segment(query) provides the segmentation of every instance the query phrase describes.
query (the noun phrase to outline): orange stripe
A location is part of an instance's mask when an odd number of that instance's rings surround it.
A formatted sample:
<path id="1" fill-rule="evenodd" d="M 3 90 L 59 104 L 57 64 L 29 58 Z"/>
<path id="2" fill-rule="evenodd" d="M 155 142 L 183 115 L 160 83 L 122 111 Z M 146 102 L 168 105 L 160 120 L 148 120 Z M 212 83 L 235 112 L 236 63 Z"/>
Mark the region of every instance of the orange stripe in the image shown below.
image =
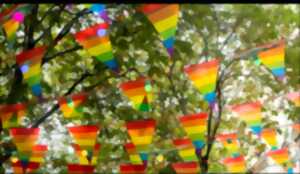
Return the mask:
<path id="1" fill-rule="evenodd" d="M 176 4 L 172 4 L 174 5 L 169 5 L 156 11 L 149 15 L 149 19 L 154 23 L 155 23 L 162 20 L 174 15 L 175 14 L 177 14 L 179 10 L 179 6 Z"/>

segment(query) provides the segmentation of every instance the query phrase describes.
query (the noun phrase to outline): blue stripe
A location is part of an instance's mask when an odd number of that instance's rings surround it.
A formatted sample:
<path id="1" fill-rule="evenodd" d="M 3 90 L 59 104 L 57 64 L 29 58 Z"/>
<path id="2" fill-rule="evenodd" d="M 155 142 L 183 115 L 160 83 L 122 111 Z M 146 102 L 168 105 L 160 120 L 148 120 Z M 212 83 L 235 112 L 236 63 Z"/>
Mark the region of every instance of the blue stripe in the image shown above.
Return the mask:
<path id="1" fill-rule="evenodd" d="M 251 128 L 254 134 L 259 134 L 262 130 L 261 126 L 251 126 Z"/>
<path id="2" fill-rule="evenodd" d="M 105 5 L 101 4 L 93 4 L 90 9 L 91 11 L 96 12 L 100 12 L 104 10 L 105 9 Z"/>
<path id="3" fill-rule="evenodd" d="M 285 74 L 285 69 L 283 68 L 275 68 L 277 69 L 272 69 L 272 73 L 276 76 L 284 76 Z"/>
<path id="4" fill-rule="evenodd" d="M 202 141 L 193 141 L 193 145 L 194 145 L 196 149 L 202 149 L 204 147 L 205 143 Z"/>
<path id="5" fill-rule="evenodd" d="M 117 70 L 118 69 L 118 65 L 115 59 L 114 59 L 104 62 L 105 64 L 106 65 L 110 68 L 114 70 Z"/>
<path id="6" fill-rule="evenodd" d="M 40 96 L 42 92 L 42 90 L 40 84 L 37 84 L 31 87 L 32 89 L 33 94 L 36 96 Z"/>
<path id="7" fill-rule="evenodd" d="M 147 161 L 148 159 L 148 154 L 146 153 L 140 153 L 140 158 L 141 156 L 142 161 Z"/>
<path id="8" fill-rule="evenodd" d="M 172 36 L 171 38 L 167 38 L 169 39 L 163 41 L 163 45 L 167 48 L 169 48 L 173 47 L 174 43 L 174 39 Z"/>
<path id="9" fill-rule="evenodd" d="M 204 99 L 210 103 L 213 103 L 215 100 L 216 96 L 215 92 L 213 92 L 206 94 L 204 97 Z"/>

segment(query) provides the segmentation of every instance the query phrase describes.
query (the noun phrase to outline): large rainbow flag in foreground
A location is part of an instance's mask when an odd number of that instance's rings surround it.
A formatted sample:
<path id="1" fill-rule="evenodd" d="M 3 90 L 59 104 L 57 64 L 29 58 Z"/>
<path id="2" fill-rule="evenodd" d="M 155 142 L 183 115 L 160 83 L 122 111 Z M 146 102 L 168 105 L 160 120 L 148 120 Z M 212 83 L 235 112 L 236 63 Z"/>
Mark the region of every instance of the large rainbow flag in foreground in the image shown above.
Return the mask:
<path id="1" fill-rule="evenodd" d="M 145 174 L 146 172 L 146 166 L 142 164 L 121 164 L 119 168 L 120 173 L 123 174 Z"/>
<path id="2" fill-rule="evenodd" d="M 73 95 L 68 97 L 61 97 L 58 102 L 60 107 L 60 109 L 63 113 L 63 114 L 66 118 L 77 117 L 81 116 L 82 114 L 82 104 L 86 101 L 87 97 L 88 96 L 84 93 L 80 93 L 80 94 Z"/>
<path id="3" fill-rule="evenodd" d="M 175 36 L 177 28 L 178 19 L 179 11 L 179 5 L 177 4 L 144 4 L 140 9 L 147 17 L 151 22 L 154 26 L 157 31 L 160 35 L 163 42 L 164 47 L 166 48 L 170 57 L 172 57 L 174 50 L 174 46 Z"/>
<path id="4" fill-rule="evenodd" d="M 238 138 L 237 133 L 226 133 L 222 134 L 218 134 L 216 137 L 217 140 L 221 142 L 222 142 L 223 146 L 228 150 L 232 157 L 235 157 L 239 155 L 239 146 L 237 136 Z"/>
<path id="5" fill-rule="evenodd" d="M 196 149 L 201 149 L 204 147 L 205 143 L 205 136 L 207 128 L 207 120 L 208 116 L 207 113 L 202 112 L 202 113 L 193 114 L 189 115 L 186 115 L 182 117 L 180 117 L 180 120 L 181 124 L 188 136 L 192 141 Z"/>
<path id="6" fill-rule="evenodd" d="M 258 135 L 261 133 L 262 129 L 262 120 L 261 107 L 262 109 L 261 103 L 257 101 L 258 102 L 252 102 L 236 105 L 232 107 L 232 110 L 239 115 L 240 118 L 247 123 L 248 127 L 249 125 L 253 132 L 254 133 Z"/>
<path id="7" fill-rule="evenodd" d="M 0 106 L 0 117 L 2 124 L 2 128 L 6 129 L 9 128 L 16 127 L 20 127 L 22 120 L 23 119 L 26 113 L 26 105 L 21 103 L 17 103 L 19 104 L 4 105 Z"/>
<path id="8" fill-rule="evenodd" d="M 240 156 L 236 157 L 231 157 L 223 159 L 223 162 L 226 167 L 227 167 L 227 171 L 231 173 L 244 173 L 246 170 L 245 161 L 244 156 Z"/>
<path id="9" fill-rule="evenodd" d="M 75 140 L 75 144 L 77 144 L 81 150 L 81 153 L 84 157 L 85 155 L 86 160 L 91 164 L 94 156 L 95 151 L 94 153 L 95 148 L 97 135 L 99 130 L 99 126 L 95 125 L 82 125 L 80 126 L 68 127 L 68 129 L 70 133 L 74 139 Z M 75 150 L 77 149 L 79 148 L 75 148 Z"/>
<path id="10" fill-rule="evenodd" d="M 285 45 L 284 41 L 281 41 L 276 47 L 268 49 L 264 51 L 259 52 L 257 55 L 260 61 L 261 62 L 272 71 L 272 72 L 277 78 L 282 79 L 285 75 Z"/>
<path id="11" fill-rule="evenodd" d="M 96 165 L 101 146 L 101 144 L 97 143 L 96 143 L 94 147 L 92 156 L 90 161 L 88 160 L 86 151 L 81 149 L 81 147 L 77 144 L 72 144 L 73 149 L 74 149 L 77 156 L 79 160 L 79 164 L 86 165 Z"/>
<path id="12" fill-rule="evenodd" d="M 141 156 L 136 149 L 135 145 L 132 143 L 126 143 L 124 146 L 126 150 L 129 155 L 129 158 L 132 164 L 144 164 L 141 158 Z"/>
<path id="13" fill-rule="evenodd" d="M 262 133 L 261 131 L 261 136 L 273 150 L 277 149 L 278 148 L 277 139 L 277 134 L 275 129 L 271 128 L 267 129 L 263 129 Z"/>
<path id="14" fill-rule="evenodd" d="M 189 78 L 193 83 L 195 87 L 199 90 L 202 95 L 204 95 L 204 99 L 212 106 L 216 99 L 216 93 L 215 93 L 217 78 L 218 73 L 219 63 L 218 59 L 214 59 L 207 62 L 196 64 L 189 65 L 184 68 L 185 73 L 186 73 Z"/>
<path id="15" fill-rule="evenodd" d="M 143 77 L 141 77 L 136 80 L 132 81 L 124 82 L 120 85 L 120 87 L 123 93 L 130 99 L 133 104 L 133 107 L 138 110 L 140 111 L 144 111 L 146 112 L 151 110 L 151 106 L 150 104 L 153 100 L 153 93 L 150 79 Z"/>
<path id="16" fill-rule="evenodd" d="M 73 164 L 68 164 L 68 174 L 93 174 L 94 172 L 95 167 L 91 165 L 87 165 Z"/>
<path id="17" fill-rule="evenodd" d="M 200 167 L 198 163 L 199 162 L 179 162 L 175 163 L 172 163 L 172 166 L 176 173 L 179 174 L 196 174 L 200 173 Z"/>
<path id="18" fill-rule="evenodd" d="M 26 81 L 31 88 L 34 95 L 36 96 L 40 96 L 42 95 L 42 91 L 40 83 L 41 79 L 41 67 L 42 59 L 46 51 L 46 47 L 45 46 L 41 46 L 28 50 L 24 51 L 17 55 L 16 58 L 17 63 L 23 75 L 24 80 Z"/>
<path id="19" fill-rule="evenodd" d="M 184 138 L 182 139 L 177 139 L 173 140 L 173 143 L 176 148 L 178 151 L 180 156 L 183 160 L 183 161 L 187 162 L 194 161 L 198 161 L 198 158 L 196 154 L 196 151 L 191 140 L 188 138 Z"/>
<path id="20" fill-rule="evenodd" d="M 118 65 L 116 60 L 113 55 L 111 43 L 109 38 L 108 31 L 109 25 L 105 22 L 97 24 L 96 24 L 90 27 L 76 33 L 75 36 L 76 41 L 85 49 L 86 49 L 88 53 L 92 56 L 93 56 L 99 61 L 103 63 L 112 70 L 116 72 L 118 72 Z"/>
<path id="21" fill-rule="evenodd" d="M 292 163 L 289 158 L 289 153 L 287 148 L 281 148 L 283 149 L 272 150 L 267 153 L 267 157 L 268 156 L 272 159 L 278 164 L 285 168 L 288 172 L 289 173 L 293 173 L 293 170 Z"/>
<path id="22" fill-rule="evenodd" d="M 293 92 L 287 94 L 286 97 L 295 104 L 296 107 L 300 107 L 300 89 L 299 91 Z"/>

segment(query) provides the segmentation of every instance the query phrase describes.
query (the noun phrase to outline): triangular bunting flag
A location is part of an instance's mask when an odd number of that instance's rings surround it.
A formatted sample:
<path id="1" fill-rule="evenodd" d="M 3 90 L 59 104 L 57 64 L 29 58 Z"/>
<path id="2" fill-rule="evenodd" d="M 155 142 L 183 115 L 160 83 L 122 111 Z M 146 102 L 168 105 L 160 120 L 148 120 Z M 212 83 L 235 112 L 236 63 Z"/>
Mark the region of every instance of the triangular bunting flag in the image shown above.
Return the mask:
<path id="1" fill-rule="evenodd" d="M 145 174 L 146 172 L 146 166 L 141 164 L 122 164 L 120 165 L 120 169 L 119 169 L 121 174 Z"/>
<path id="2" fill-rule="evenodd" d="M 186 66 L 184 69 L 185 72 L 189 78 L 193 83 L 195 87 L 199 90 L 202 95 L 204 95 L 204 99 L 212 106 L 216 99 L 216 95 L 215 93 L 217 77 L 218 73 L 219 63 L 218 59 L 214 59 L 207 62 L 202 63 L 198 64 L 194 64 Z"/>
<path id="3" fill-rule="evenodd" d="M 235 133 L 225 133 L 223 134 L 218 134 L 216 137 L 217 140 L 221 142 L 222 142 L 223 146 L 229 151 L 233 158 L 234 157 L 239 156 L 239 146 L 237 138 L 237 134 Z"/>
<path id="4" fill-rule="evenodd" d="M 77 156 L 79 160 L 79 164 L 88 165 L 96 165 L 97 161 L 101 146 L 98 142 L 97 144 L 95 144 L 93 151 L 92 157 L 90 163 L 88 160 L 86 156 L 87 156 L 86 152 L 80 148 L 81 147 L 77 144 L 72 144 L 72 146 L 74 149 Z"/>
<path id="5" fill-rule="evenodd" d="M 108 31 L 109 25 L 105 22 L 102 23 L 96 24 L 79 32 L 78 31 L 75 35 L 76 41 L 85 49 L 86 49 L 88 53 L 92 56 L 93 56 L 99 61 L 103 63 L 112 70 L 116 72 L 118 72 L 118 65 L 116 60 L 113 55 L 111 43 L 109 38 Z"/>
<path id="6" fill-rule="evenodd" d="M 180 162 L 176 163 L 172 163 L 172 166 L 176 173 L 177 174 L 196 174 L 200 173 L 200 167 L 198 163 L 199 162 Z"/>
<path id="7" fill-rule="evenodd" d="M 95 167 L 91 165 L 87 165 L 73 164 L 68 164 L 68 174 L 93 174 L 94 172 Z"/>
<path id="8" fill-rule="evenodd" d="M 24 119 L 26 108 L 25 104 L 19 103 L 18 104 L 6 105 L 4 105 L 0 106 L 0 116 L 2 124 L 2 128 L 7 129 L 7 128 L 20 127 L 23 117 Z"/>
<path id="9" fill-rule="evenodd" d="M 124 146 L 126 150 L 129 155 L 129 158 L 132 164 L 144 164 L 142 160 L 140 155 L 136 149 L 135 145 L 132 143 L 126 143 Z"/>
<path id="10" fill-rule="evenodd" d="M 180 157 L 186 162 L 194 161 L 198 161 L 198 158 L 196 154 L 196 151 L 191 140 L 189 138 L 185 138 L 183 139 L 177 139 L 173 140 L 173 143 L 176 148 L 179 152 Z"/>
<path id="11" fill-rule="evenodd" d="M 202 112 L 202 113 L 193 114 L 189 115 L 186 115 L 182 117 L 180 117 L 180 120 L 181 124 L 188 136 L 192 141 L 196 149 L 198 149 L 198 150 L 203 148 L 205 144 L 205 136 L 207 128 L 207 120 L 208 116 L 207 113 Z"/>
<path id="12" fill-rule="evenodd" d="M 296 92 L 298 91 L 294 92 L 292 92 L 287 94 L 286 97 L 296 105 L 294 106 L 300 107 L 300 91 Z"/>
<path id="13" fill-rule="evenodd" d="M 170 57 L 172 57 L 174 50 L 174 44 L 177 27 L 179 12 L 179 5 L 177 4 L 146 4 L 142 6 L 140 10 L 144 13 L 154 26 L 158 33 L 159 33 L 161 38 L 163 42 L 164 47 L 166 48 Z"/>
<path id="14" fill-rule="evenodd" d="M 231 173 L 244 173 L 246 171 L 245 160 L 243 156 L 239 156 L 237 157 L 233 157 L 225 158 L 223 161 L 224 165 L 227 167 L 227 171 Z"/>
<path id="15" fill-rule="evenodd" d="M 24 80 L 27 81 L 28 85 L 31 87 L 32 91 L 35 96 L 40 96 L 42 95 L 42 91 L 40 83 L 41 79 L 41 65 L 42 59 L 46 51 L 46 47 L 44 46 L 39 46 L 41 47 L 32 48 L 34 49 L 24 51 L 16 56 L 16 60 L 19 67 L 23 75 Z"/>
<path id="16" fill-rule="evenodd" d="M 262 107 L 260 102 L 248 102 L 250 103 L 239 104 L 241 105 L 236 105 L 232 107 L 232 110 L 239 115 L 242 120 L 246 122 L 248 126 L 252 129 L 253 133 L 257 134 L 258 135 L 261 133 L 262 129 L 262 116 L 261 109 Z"/>
<path id="17" fill-rule="evenodd" d="M 263 129 L 261 133 L 261 137 L 266 141 L 269 146 L 271 146 L 272 150 L 278 149 L 277 148 L 278 144 L 277 143 L 277 134 L 275 129 L 269 128 L 271 129 Z"/>
<path id="18" fill-rule="evenodd" d="M 292 164 L 289 158 L 289 153 L 287 148 L 281 148 L 283 149 L 272 150 L 267 153 L 267 157 L 268 156 L 274 160 L 275 162 L 283 167 L 287 170 L 292 170 Z"/>
<path id="19" fill-rule="evenodd" d="M 146 112 L 151 110 L 151 106 L 150 104 L 153 100 L 153 93 L 151 85 L 151 81 L 149 79 L 142 77 L 141 77 L 137 79 L 137 80 L 125 82 L 120 85 L 120 87 L 123 93 L 132 101 L 133 105 L 134 108 L 140 111 L 144 111 Z"/>
<path id="20" fill-rule="evenodd" d="M 82 104 L 86 101 L 87 97 L 88 96 L 84 93 L 80 93 L 80 94 L 73 95 L 68 97 L 61 97 L 59 101 L 60 110 L 63 112 L 64 117 L 68 118 L 75 117 L 80 117 L 82 114 Z"/>

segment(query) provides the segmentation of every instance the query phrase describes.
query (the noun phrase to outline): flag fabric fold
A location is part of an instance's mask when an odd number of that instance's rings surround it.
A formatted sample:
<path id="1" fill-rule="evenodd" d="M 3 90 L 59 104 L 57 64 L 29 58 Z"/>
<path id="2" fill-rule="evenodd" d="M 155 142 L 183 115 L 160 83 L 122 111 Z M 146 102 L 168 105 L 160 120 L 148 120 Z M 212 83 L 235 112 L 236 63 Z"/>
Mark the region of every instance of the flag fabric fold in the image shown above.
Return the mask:
<path id="1" fill-rule="evenodd" d="M 61 97 L 59 100 L 59 105 L 60 109 L 63 113 L 64 117 L 68 118 L 75 117 L 79 117 L 81 116 L 83 111 L 81 110 L 83 109 L 82 106 L 86 101 L 87 99 L 87 94 L 85 93 L 80 93 L 78 94 L 66 97 Z"/>
<path id="2" fill-rule="evenodd" d="M 180 156 L 183 160 L 184 162 L 197 161 L 198 161 L 198 158 L 196 154 L 196 150 L 193 145 L 192 141 L 188 138 L 184 138 L 180 139 L 174 139 L 173 142 L 174 145 L 178 151 Z"/>
<path id="3" fill-rule="evenodd" d="M 176 173 L 177 174 L 196 174 L 200 173 L 200 167 L 198 163 L 199 162 L 178 162 L 176 163 L 172 163 L 172 166 Z"/>
<path id="4" fill-rule="evenodd" d="M 2 128 L 7 129 L 7 128 L 20 127 L 21 125 L 22 120 L 24 117 L 26 113 L 26 105 L 21 103 L 16 103 L 18 104 L 4 105 L 0 106 L 0 116 L 2 124 Z"/>

